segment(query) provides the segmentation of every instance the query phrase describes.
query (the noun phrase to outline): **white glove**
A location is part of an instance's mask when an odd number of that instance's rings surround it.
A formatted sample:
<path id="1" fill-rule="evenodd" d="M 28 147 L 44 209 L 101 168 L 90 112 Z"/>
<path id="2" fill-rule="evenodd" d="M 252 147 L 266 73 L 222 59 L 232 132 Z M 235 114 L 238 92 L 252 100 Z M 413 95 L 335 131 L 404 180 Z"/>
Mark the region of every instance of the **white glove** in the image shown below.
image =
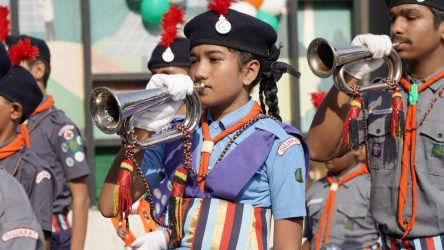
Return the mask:
<path id="1" fill-rule="evenodd" d="M 146 89 L 160 88 L 165 92 L 171 95 L 174 101 L 183 100 L 187 94 L 191 95 L 193 91 L 193 82 L 191 78 L 187 75 L 179 74 L 173 74 L 169 75 L 163 74 L 154 74 L 151 78 L 146 87 Z"/>
<path id="2" fill-rule="evenodd" d="M 132 249 L 145 250 L 166 250 L 167 248 L 167 243 L 164 235 L 164 231 L 153 231 L 155 232 L 150 232 L 138 237 L 131 245 Z"/>
<path id="3" fill-rule="evenodd" d="M 193 82 L 189 76 L 180 74 L 167 75 L 165 74 L 154 74 L 148 83 L 146 89 L 160 88 L 161 89 L 172 96 L 172 100 L 168 102 L 151 108 L 133 118 L 135 127 L 151 131 L 157 131 L 169 123 L 173 118 L 183 103 L 183 99 L 188 95 L 192 94 L 193 90 Z"/>
<path id="4" fill-rule="evenodd" d="M 373 53 L 373 59 L 361 62 L 355 63 L 351 63 L 344 66 L 344 71 L 350 75 L 358 79 L 362 79 L 364 76 L 377 69 L 384 64 L 384 60 L 382 58 L 390 54 L 393 46 L 391 40 L 387 35 L 383 35 L 363 34 L 364 35 L 359 35 L 354 38 L 351 44 L 361 46 L 366 46 L 369 52 Z"/>

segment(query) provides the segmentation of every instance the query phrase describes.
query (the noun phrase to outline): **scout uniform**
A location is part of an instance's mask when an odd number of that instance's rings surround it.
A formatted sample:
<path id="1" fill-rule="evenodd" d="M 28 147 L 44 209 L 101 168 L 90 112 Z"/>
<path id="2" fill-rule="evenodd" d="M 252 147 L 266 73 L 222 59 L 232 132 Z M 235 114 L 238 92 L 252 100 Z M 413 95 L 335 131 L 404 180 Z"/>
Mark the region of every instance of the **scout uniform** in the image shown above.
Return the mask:
<path id="1" fill-rule="evenodd" d="M 364 164 L 359 164 L 338 177 L 329 176 L 314 183 L 310 188 L 306 196 L 307 216 L 305 220 L 304 237 L 311 241 L 311 249 L 315 249 L 315 245 L 316 240 L 322 243 L 321 246 L 328 244 L 333 244 L 341 249 L 370 249 L 377 246 L 376 243 L 379 237 L 376 225 L 370 213 L 370 177 Z M 332 196 L 331 192 L 335 192 L 332 208 L 327 208 L 327 202 Z M 361 170 L 364 170 L 357 175 L 344 182 L 343 181 L 348 175 Z M 332 212 L 322 221 L 320 229 L 319 227 L 322 215 L 328 210 Z M 326 241 L 323 240 L 327 231 L 326 227 L 327 221 L 330 221 Z M 316 239 L 318 235 L 321 239 Z"/>
<path id="2" fill-rule="evenodd" d="M 442 99 L 444 84 L 444 77 L 424 89 L 419 95 L 416 105 L 416 115 L 417 123 L 415 153 L 415 169 L 417 182 L 416 195 L 416 219 L 413 227 L 406 238 L 401 242 L 394 239 L 403 237 L 404 232 L 399 226 L 397 221 L 398 191 L 400 186 L 401 166 L 401 157 L 403 149 L 403 140 L 393 140 L 390 133 L 391 105 L 391 96 L 389 92 L 368 92 L 364 97 L 368 106 L 368 124 L 370 161 L 372 181 L 371 190 L 371 207 L 373 216 L 384 236 L 383 243 L 392 248 L 407 246 L 426 249 L 432 244 L 441 245 L 443 241 L 444 229 L 439 225 L 444 225 L 444 215 L 441 211 L 444 206 L 442 182 L 444 174 L 444 117 L 442 113 L 444 106 Z M 443 72 L 444 67 L 425 79 L 415 79 L 407 77 L 407 81 L 420 87 L 429 79 Z M 410 217 L 412 213 L 412 195 L 411 188 L 408 188 L 404 214 Z M 408 100 L 408 92 L 403 88 L 401 92 L 405 110 L 407 110 Z M 438 99 L 430 110 L 431 100 Z M 425 120 L 421 123 L 428 110 L 430 111 Z"/>
<path id="3" fill-rule="evenodd" d="M 41 228 L 35 216 L 23 187 L 9 174 L 3 170 L 0 170 L 0 249 L 20 250 L 27 249 L 32 249 L 39 250 L 44 248 L 43 235 Z M 11 190 L 15 190 L 12 193 Z"/>
<path id="4" fill-rule="evenodd" d="M 12 141 L 0 146 L 0 168 L 5 170 L 14 176 L 22 185 L 29 198 L 35 214 L 39 221 L 43 230 L 51 232 L 51 218 L 53 202 L 57 188 L 56 179 L 48 164 L 39 158 L 33 151 L 29 149 L 29 137 L 26 127 L 23 123 L 17 133 L 16 138 Z M 12 66 L 7 55 L 4 47 L 0 45 L 0 63 L 3 75 L 0 80 L 0 95 L 12 102 L 19 102 L 24 110 L 20 121 L 22 124 L 27 118 L 35 109 L 42 99 L 42 94 L 33 77 L 27 70 L 19 66 Z M 9 71 L 3 69 L 11 67 Z"/>
<path id="5" fill-rule="evenodd" d="M 28 119 L 27 124 L 31 142 L 31 149 L 35 152 L 45 161 L 50 165 L 58 179 L 58 193 L 54 202 L 52 222 L 53 241 L 69 244 L 71 235 L 71 228 L 67 218 L 68 208 L 72 202 L 71 194 L 66 183 L 81 177 L 88 176 L 90 171 L 86 158 L 83 142 L 78 128 L 66 115 L 62 110 L 57 109 L 54 105 L 53 96 L 47 95 Z M 9 36 L 6 41 L 10 45 L 16 44 L 21 39 L 30 38 L 32 44 L 38 47 L 40 51 L 39 57 L 47 61 L 50 65 L 50 52 L 48 47 L 44 41 L 36 38 L 20 35 L 22 36 Z"/>
<path id="6" fill-rule="evenodd" d="M 271 208 L 275 219 L 281 219 L 305 216 L 305 208 L 303 200 L 305 191 L 305 179 L 306 167 L 304 143 L 301 136 L 294 137 L 286 132 L 276 121 L 266 118 L 252 125 L 241 134 L 236 140 L 236 146 L 229 149 L 224 160 L 216 164 L 220 155 L 232 137 L 228 136 L 217 143 L 209 160 L 208 174 L 203 194 L 198 183 L 194 182 L 187 186 L 185 196 L 189 198 L 185 209 L 184 236 L 181 246 L 196 249 L 207 249 L 213 246 L 229 245 L 233 248 L 243 249 L 260 241 L 264 250 L 268 244 L 270 230 Z M 159 146 L 145 152 L 144 158 L 141 166 L 149 183 L 154 186 L 161 181 L 164 176 L 170 176 L 170 180 L 175 170 L 181 163 L 182 146 L 180 141 Z M 208 113 L 208 121 L 211 137 L 217 135 L 240 120 L 247 115 L 254 105 L 252 100 L 220 121 L 213 121 Z M 193 143 L 193 166 L 198 172 L 200 159 L 200 150 L 202 146 L 202 129 L 200 126 L 195 132 Z M 270 140 L 263 141 L 263 145 L 268 143 L 271 147 L 260 147 L 261 136 L 257 137 L 259 132 L 272 136 Z M 215 215 L 226 210 L 229 206 L 231 213 L 225 216 L 230 220 L 223 220 Z M 256 165 L 242 173 L 240 165 Z M 153 193 L 160 196 L 162 201 L 167 202 L 169 198 L 168 194 L 159 194 Z M 231 222 L 231 230 L 222 233 L 225 224 Z M 251 230 L 255 224 L 264 226 L 260 231 Z M 198 222 L 191 219 L 199 216 Z M 218 230 L 221 234 L 212 234 Z"/>

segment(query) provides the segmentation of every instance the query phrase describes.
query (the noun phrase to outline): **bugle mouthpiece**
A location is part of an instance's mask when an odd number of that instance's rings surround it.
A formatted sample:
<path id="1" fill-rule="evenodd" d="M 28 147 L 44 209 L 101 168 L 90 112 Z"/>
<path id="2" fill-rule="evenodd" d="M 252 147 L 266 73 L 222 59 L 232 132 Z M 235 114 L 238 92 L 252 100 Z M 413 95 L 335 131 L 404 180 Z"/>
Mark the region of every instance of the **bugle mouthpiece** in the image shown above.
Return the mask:
<path id="1" fill-rule="evenodd" d="M 194 91 L 199 92 L 197 93 L 201 93 L 203 92 L 205 87 L 204 83 L 200 82 L 196 83 L 194 83 Z"/>

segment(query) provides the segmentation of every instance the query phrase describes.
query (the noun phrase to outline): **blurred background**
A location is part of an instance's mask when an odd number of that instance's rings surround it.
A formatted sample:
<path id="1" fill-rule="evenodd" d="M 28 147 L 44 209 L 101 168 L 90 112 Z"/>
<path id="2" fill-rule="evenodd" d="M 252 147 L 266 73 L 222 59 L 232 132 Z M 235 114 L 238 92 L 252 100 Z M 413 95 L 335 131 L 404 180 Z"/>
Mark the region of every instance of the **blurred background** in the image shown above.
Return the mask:
<path id="1" fill-rule="evenodd" d="M 120 146 L 119 137 L 104 134 L 94 127 L 89 114 L 88 100 L 93 87 L 106 86 L 116 90 L 143 89 L 150 78 L 146 65 L 152 50 L 160 40 L 160 26 L 162 14 L 172 5 L 179 6 L 185 10 L 187 20 L 206 10 L 207 0 L 0 0 L 0 5 L 9 6 L 12 35 L 25 34 L 44 39 L 48 42 L 52 56 L 52 71 L 47 91 L 54 96 L 56 106 L 62 109 L 79 127 L 86 142 L 87 158 L 90 164 L 92 173 L 89 178 L 89 191 L 91 203 L 86 249 L 123 249 L 123 244 L 116 235 L 109 219 L 102 218 L 96 208 L 98 195 L 109 166 Z M 232 8 L 256 17 L 268 23 L 276 29 L 279 36 L 278 43 L 283 46 L 280 60 L 288 62 L 303 74 L 299 80 L 285 76 L 279 82 L 279 102 L 283 120 L 296 126 L 305 134 L 308 130 L 315 112 L 310 93 L 326 91 L 332 86 L 332 78 L 320 79 L 311 73 L 307 63 L 306 50 L 310 42 L 317 37 L 323 37 L 335 44 L 348 44 L 356 34 L 366 33 L 389 34 L 389 24 L 385 2 L 381 0 L 244 0 L 233 4 Z M 323 164 L 312 163 L 310 178 L 314 180 L 324 175 Z"/>

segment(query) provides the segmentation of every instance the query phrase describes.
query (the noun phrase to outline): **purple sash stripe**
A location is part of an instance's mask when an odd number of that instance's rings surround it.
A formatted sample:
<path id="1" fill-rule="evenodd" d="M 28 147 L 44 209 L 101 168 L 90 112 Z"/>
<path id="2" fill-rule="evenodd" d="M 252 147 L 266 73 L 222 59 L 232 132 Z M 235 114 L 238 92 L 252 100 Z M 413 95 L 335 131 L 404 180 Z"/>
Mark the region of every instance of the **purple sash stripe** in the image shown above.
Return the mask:
<path id="1" fill-rule="evenodd" d="M 420 244 L 422 249 L 428 249 L 427 244 L 425 236 L 424 238 L 419 238 Z"/>
<path id="2" fill-rule="evenodd" d="M 204 199 L 201 205 L 201 207 L 198 224 L 194 238 L 193 249 L 201 249 L 202 247 L 202 241 L 204 237 L 205 230 L 208 218 L 208 215 L 210 207 L 210 199 Z"/>
<path id="3" fill-rule="evenodd" d="M 234 217 L 232 230 L 230 235 L 230 239 L 229 242 L 228 249 L 236 249 L 240 232 L 241 227 L 242 223 L 242 218 L 244 205 L 242 204 L 236 204 L 234 213 Z"/>

